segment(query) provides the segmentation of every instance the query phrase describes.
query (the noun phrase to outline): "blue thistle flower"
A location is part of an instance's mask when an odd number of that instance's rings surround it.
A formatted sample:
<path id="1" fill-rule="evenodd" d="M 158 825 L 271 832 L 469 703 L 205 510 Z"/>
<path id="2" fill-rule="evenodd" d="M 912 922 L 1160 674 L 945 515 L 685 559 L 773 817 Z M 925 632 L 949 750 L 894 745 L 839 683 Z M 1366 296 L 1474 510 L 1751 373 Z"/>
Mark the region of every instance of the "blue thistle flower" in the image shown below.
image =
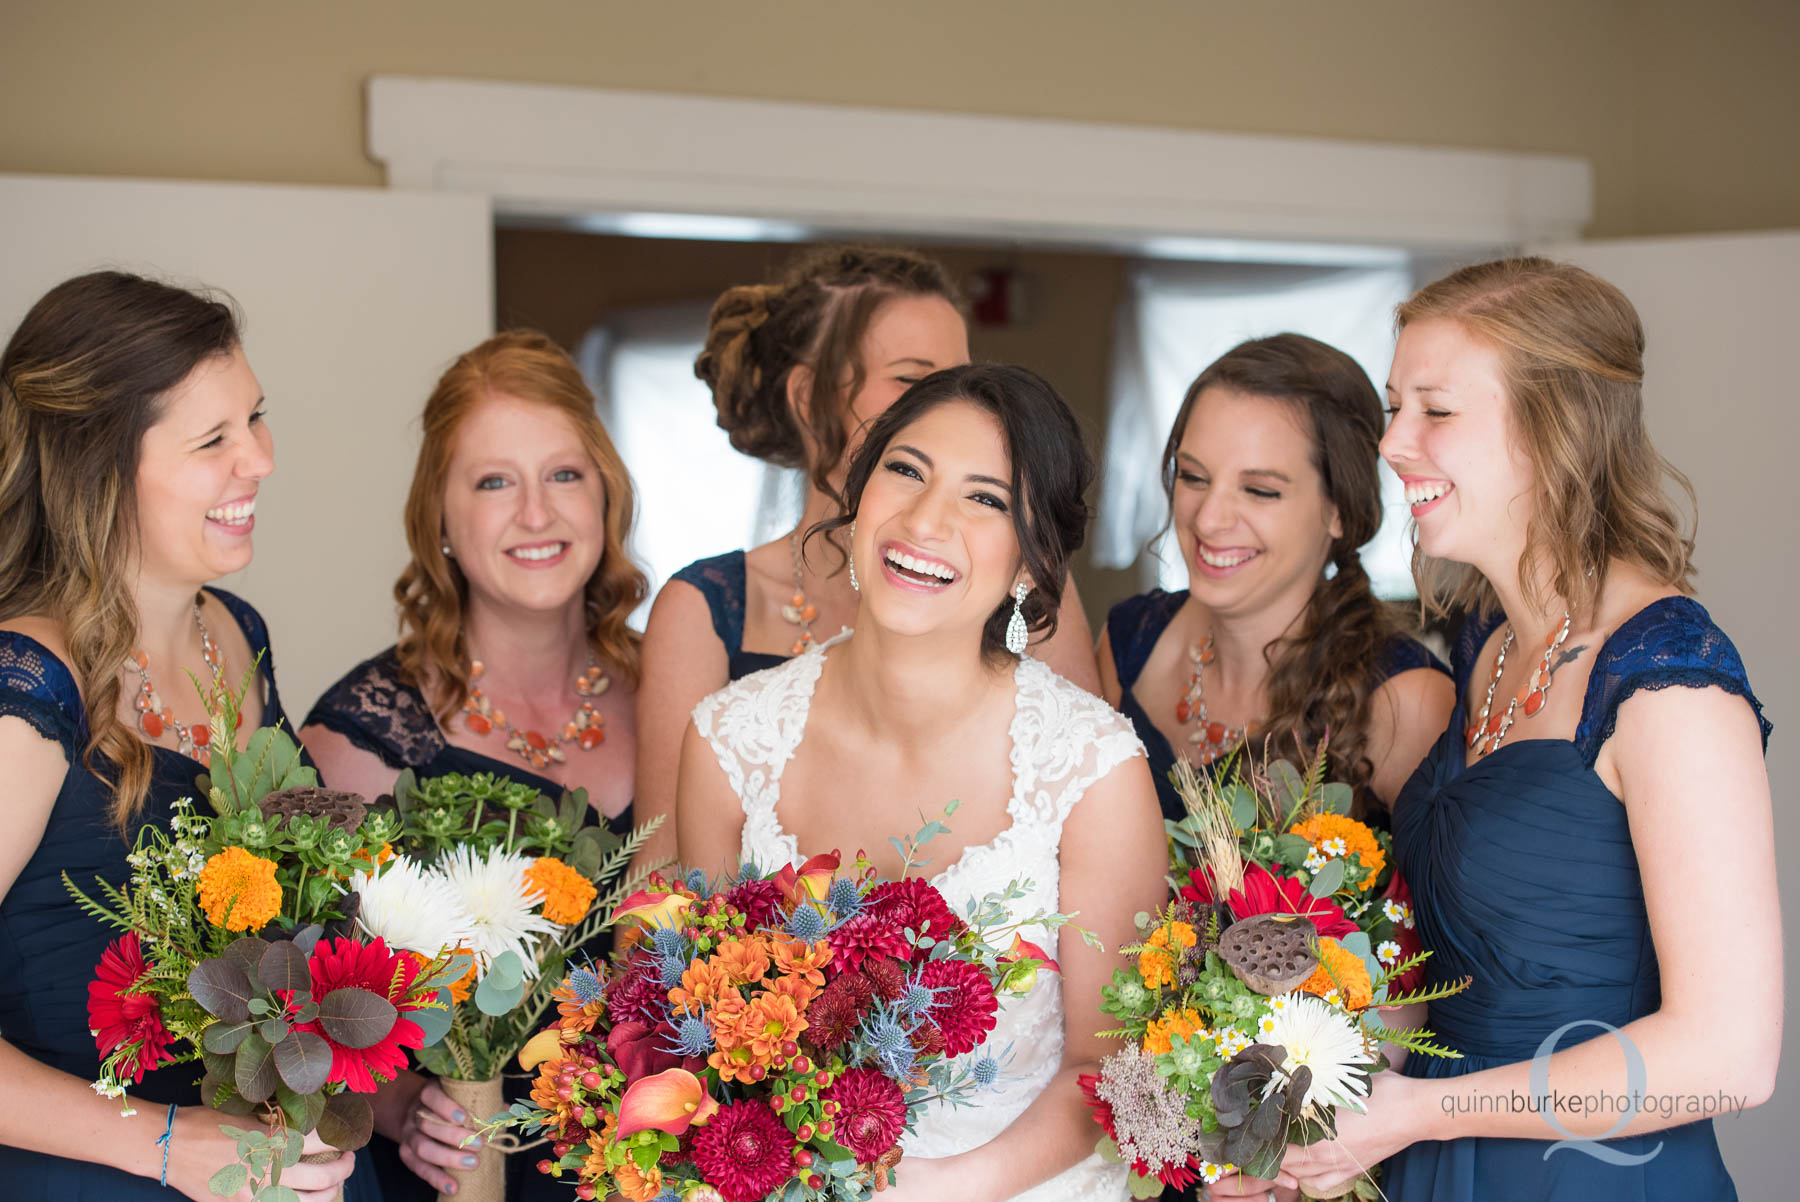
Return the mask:
<path id="1" fill-rule="evenodd" d="M 675 1043 L 662 1050 L 685 1057 L 703 1057 L 714 1048 L 713 1035 L 707 1023 L 700 1017 L 689 1015 L 680 1019 L 675 1031 Z"/>
<path id="2" fill-rule="evenodd" d="M 665 989 L 672 989 L 679 985 L 688 966 L 688 961 L 682 958 L 668 957 L 659 959 L 658 964 L 660 985 Z"/>
<path id="3" fill-rule="evenodd" d="M 696 893 L 703 894 L 707 892 L 708 886 L 707 877 L 703 869 L 694 868 L 688 870 L 684 879 L 686 887 Z"/>
<path id="4" fill-rule="evenodd" d="M 802 903 L 795 908 L 786 921 L 784 929 L 790 935 L 805 942 L 814 942 L 824 937 L 828 929 L 824 916 L 814 906 Z"/>
<path id="5" fill-rule="evenodd" d="M 673 927 L 658 927 L 650 936 L 651 945 L 656 948 L 656 954 L 660 956 L 679 956 L 685 958 L 687 954 L 687 938 Z"/>
<path id="6" fill-rule="evenodd" d="M 846 878 L 840 878 L 833 881 L 829 891 L 827 900 L 832 911 L 841 919 L 847 919 L 858 913 L 863 907 L 863 900 L 854 881 Z"/>
<path id="7" fill-rule="evenodd" d="M 602 1000 L 604 993 L 604 985 L 593 971 L 578 968 L 570 974 L 570 983 L 576 998 L 586 1005 Z"/>
<path id="8" fill-rule="evenodd" d="M 991 1088 L 999 1078 L 1001 1064 L 991 1056 L 984 1056 L 973 1063 L 971 1071 L 977 1085 L 982 1088 Z"/>

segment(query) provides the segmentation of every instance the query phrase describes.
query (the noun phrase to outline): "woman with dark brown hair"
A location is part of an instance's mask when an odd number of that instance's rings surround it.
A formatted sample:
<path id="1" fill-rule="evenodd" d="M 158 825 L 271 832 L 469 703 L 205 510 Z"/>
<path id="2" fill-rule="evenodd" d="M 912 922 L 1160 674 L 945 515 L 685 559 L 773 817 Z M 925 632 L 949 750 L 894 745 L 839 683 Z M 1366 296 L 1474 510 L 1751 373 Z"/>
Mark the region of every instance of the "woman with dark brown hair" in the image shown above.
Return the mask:
<path id="1" fill-rule="evenodd" d="M 682 732 L 693 707 L 706 695 L 752 672 L 778 665 L 851 623 L 857 604 L 846 570 L 846 549 L 841 532 L 802 545 L 801 533 L 839 514 L 848 464 L 867 427 L 914 383 L 936 370 L 970 361 L 960 294 L 942 265 L 913 252 L 888 248 L 835 247 L 805 255 L 777 283 L 733 287 L 716 301 L 695 373 L 711 387 L 720 424 L 738 450 L 781 466 L 805 469 L 810 486 L 803 513 L 792 533 L 771 543 L 698 561 L 676 573 L 658 595 L 644 635 L 645 680 L 639 694 L 638 798 L 641 817 L 673 813 Z M 1036 652 L 1056 671 L 1090 691 L 1098 691 L 1086 621 L 1072 584 L 1063 589 L 1059 624 Z M 674 821 L 669 821 L 645 853 L 660 858 L 674 853 Z"/>
<path id="2" fill-rule="evenodd" d="M 238 1158 L 223 1115 L 204 1107 L 193 1066 L 164 1066 L 130 1087 L 138 1109 L 121 1118 L 119 1101 L 95 1094 L 101 1059 L 87 1024 L 88 985 L 114 934 L 71 900 L 63 881 L 129 883 L 128 857 L 143 826 L 166 827 L 208 761 L 209 723 L 195 681 L 235 685 L 260 657 L 258 683 L 243 700 L 242 736 L 284 722 L 265 625 L 252 606 L 206 583 L 250 564 L 257 493 L 275 464 L 262 391 L 242 349 L 237 315 L 229 302 L 121 272 L 97 272 L 58 284 L 32 307 L 0 356 L 0 802 L 6 825 L 0 851 L 0 1191 L 8 1197 L 100 1202 L 168 1197 L 159 1180 L 193 1200 L 210 1199 L 209 1177 Z M 354 1162 L 348 1153 L 329 1163 L 285 1169 L 281 1183 L 307 1202 L 336 1197 Z M 306 1151 L 327 1150 L 314 1134 Z"/>
<path id="3" fill-rule="evenodd" d="M 403 767 L 423 777 L 484 771 L 530 785 L 552 796 L 584 787 L 599 818 L 620 835 L 631 830 L 638 637 L 625 623 L 646 592 L 645 577 L 625 551 L 635 502 L 629 477 L 595 411 L 591 395 L 569 356 L 542 334 L 512 330 L 465 352 L 445 373 L 425 405 L 421 446 L 404 518 L 412 559 L 394 586 L 402 623 L 399 643 L 353 669 L 323 694 L 300 733 L 328 785 L 373 796 L 389 791 Z M 470 1168 L 478 1152 L 460 1146 L 464 1116 L 442 1090 L 411 1073 L 378 1096 L 377 1130 L 401 1144 L 400 1159 L 424 1181 L 394 1171 L 391 1147 L 378 1146 L 388 1200 L 455 1186 L 448 1169 Z M 507 1165 L 514 1191 L 552 1188 L 519 1157 Z"/>
<path id="4" fill-rule="evenodd" d="M 1382 427 L 1381 403 L 1365 372 L 1344 352 L 1296 333 L 1242 343 L 1212 364 L 1191 384 L 1169 435 L 1161 467 L 1172 525 L 1191 583 L 1185 592 L 1150 591 L 1114 606 L 1098 646 L 1104 696 L 1131 718 L 1147 750 L 1166 816 L 1180 819 L 1185 811 L 1167 776 L 1177 755 L 1204 766 L 1241 747 L 1291 756 L 1328 739 L 1328 776 L 1354 786 L 1356 816 L 1386 825 L 1386 809 L 1446 721 L 1453 699 L 1446 671 L 1373 593 L 1357 551 L 1375 535 L 1381 520 L 1377 446 Z"/>

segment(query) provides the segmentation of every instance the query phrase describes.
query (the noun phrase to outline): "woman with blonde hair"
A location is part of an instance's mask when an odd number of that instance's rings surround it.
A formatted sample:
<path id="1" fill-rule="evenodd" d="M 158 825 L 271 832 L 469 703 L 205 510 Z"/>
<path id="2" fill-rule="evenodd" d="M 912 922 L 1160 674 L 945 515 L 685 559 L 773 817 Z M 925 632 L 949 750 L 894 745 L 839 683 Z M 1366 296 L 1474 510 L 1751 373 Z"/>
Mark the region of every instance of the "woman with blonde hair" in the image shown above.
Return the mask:
<path id="1" fill-rule="evenodd" d="M 284 721 L 265 624 L 250 604 L 207 583 L 250 564 L 257 494 L 275 465 L 262 390 L 243 352 L 237 315 L 229 301 L 110 270 L 77 277 L 50 289 L 27 313 L 0 357 L 0 804 L 6 823 L 0 851 L 0 1175 L 6 1197 L 111 1202 L 167 1197 L 165 1185 L 196 1201 L 213 1198 L 208 1179 L 237 1160 L 236 1142 L 220 1126 L 234 1121 L 204 1106 L 193 1066 L 164 1066 L 131 1085 L 132 1113 L 94 1091 L 101 1060 L 88 1027 L 88 985 L 114 934 L 73 902 L 63 880 L 127 885 L 130 853 L 143 826 L 165 827 L 206 766 L 211 730 L 195 681 L 235 686 L 255 664 L 258 676 L 243 702 L 242 737 Z M 336 1197 L 354 1162 L 347 1152 L 327 1164 L 297 1164 L 281 1181 L 306 1202 Z M 327 1151 L 315 1134 L 307 1138 L 307 1152 Z"/>
<path id="2" fill-rule="evenodd" d="M 599 818 L 621 835 L 632 828 L 635 690 L 639 676 L 638 636 L 625 623 L 646 592 L 645 578 L 625 550 L 635 504 L 631 482 L 572 359 L 543 334 L 510 330 L 466 352 L 445 372 L 424 407 L 423 438 L 403 520 L 412 558 L 394 587 L 402 624 L 400 642 L 354 668 L 326 691 L 307 718 L 301 735 L 328 785 L 373 796 L 390 791 L 401 768 L 426 776 L 489 772 L 554 795 L 584 787 Z M 378 1097 L 377 1128 L 400 1144 L 400 1158 L 418 1177 L 394 1172 L 391 1144 L 377 1143 L 388 1200 L 455 1187 L 449 1170 L 472 1168 L 480 1150 L 461 1146 L 469 1119 L 442 1091 L 411 1072 Z M 508 1162 L 514 1191 L 552 1188 L 517 1157 Z"/>
<path id="3" fill-rule="evenodd" d="M 826 247 L 799 258 L 776 283 L 735 286 L 720 296 L 712 311 L 705 348 L 694 369 L 712 390 L 719 423 L 738 450 L 776 465 L 806 470 L 809 488 L 802 517 L 790 534 L 767 544 L 698 561 L 676 573 L 658 595 L 645 630 L 645 681 L 639 695 L 638 793 L 641 815 L 673 814 L 681 733 L 693 706 L 707 694 L 750 673 L 781 664 L 850 624 L 858 605 L 846 571 L 847 549 L 841 532 L 803 542 L 802 533 L 840 513 L 847 467 L 869 424 L 924 375 L 970 361 L 961 294 L 942 265 L 913 251 L 876 247 Z M 1099 690 L 1087 623 L 1072 583 L 1062 589 L 1059 621 L 1037 651 L 1050 667 L 1089 691 Z M 674 821 L 666 824 L 645 854 L 662 858 L 673 852 Z"/>
<path id="4" fill-rule="evenodd" d="M 1734 645 L 1691 594 L 1693 542 L 1663 488 L 1686 483 L 1649 443 L 1642 412 L 1644 332 L 1632 304 L 1613 286 L 1576 267 L 1524 257 L 1468 267 L 1425 288 L 1401 307 L 1383 454 L 1405 482 L 1417 528 L 1416 576 L 1427 608 L 1469 612 L 1454 658 L 1459 700 L 1448 729 L 1398 798 L 1393 817 L 1397 863 L 1409 882 L 1432 983 L 1471 976 L 1468 991 L 1430 1004 L 1430 1025 L 1463 1059 L 1414 1058 L 1377 1080 L 1366 1114 L 1340 1113 L 1337 1141 L 1290 1150 L 1283 1174 L 1320 1196 L 1365 1165 L 1387 1160 L 1383 1191 L 1396 1200 L 1735 1198 L 1709 1118 L 1695 1119 L 1697 1103 L 1728 1096 L 1738 1109 L 1770 1098 L 1780 1049 L 1783 987 L 1770 794 L 1763 756 L 1768 730 Z M 1624 1099 L 1624 1106 L 1568 1108 L 1554 1098 Z"/>

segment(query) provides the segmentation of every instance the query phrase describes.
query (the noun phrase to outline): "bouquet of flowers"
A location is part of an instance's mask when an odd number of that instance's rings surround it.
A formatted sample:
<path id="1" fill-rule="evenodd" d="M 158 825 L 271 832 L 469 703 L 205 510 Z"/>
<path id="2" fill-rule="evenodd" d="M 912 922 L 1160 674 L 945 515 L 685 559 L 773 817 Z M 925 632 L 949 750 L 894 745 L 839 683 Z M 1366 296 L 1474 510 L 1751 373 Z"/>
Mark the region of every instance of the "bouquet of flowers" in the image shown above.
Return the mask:
<path id="1" fill-rule="evenodd" d="M 384 856 L 399 824 L 390 816 L 369 813 L 358 796 L 321 789 L 291 738 L 277 729 L 258 729 L 242 752 L 234 744 L 239 694 L 220 687 L 211 693 L 210 772 L 197 782 L 214 813 L 203 815 L 187 798 L 177 803 L 168 831 L 146 824 L 127 859 L 132 873 L 123 887 L 100 881 L 93 897 L 63 878 L 82 908 L 123 933 L 106 951 L 89 986 L 89 1020 L 104 1062 L 96 1090 L 117 1098 L 159 1066 L 199 1061 L 203 1069 L 202 1097 L 222 1114 L 258 1117 L 257 1129 L 223 1128 L 237 1139 L 240 1161 L 222 1168 L 209 1183 L 214 1192 L 228 1197 L 249 1184 L 259 1199 L 291 1198 L 279 1177 L 301 1157 L 302 1136 L 315 1130 L 335 1149 L 353 1150 L 368 1140 L 373 1116 L 365 1096 L 404 1067 L 408 1050 L 420 1047 L 449 958 L 412 955 L 356 929 L 357 898 L 343 883 Z"/>
<path id="2" fill-rule="evenodd" d="M 881 882 L 861 856 L 844 872 L 834 852 L 764 876 L 748 865 L 739 878 L 711 883 L 697 870 L 631 897 L 619 914 L 630 923 L 609 969 L 575 969 L 554 993 L 560 1018 L 527 1046 L 520 1063 L 538 1073 L 530 1106 L 516 1105 L 508 1122 L 553 1144 L 539 1169 L 556 1176 L 572 1172 L 578 1198 L 620 1195 L 635 1202 L 678 1196 L 693 1202 L 816 1202 L 870 1198 L 878 1178 L 891 1183 L 902 1137 L 934 1099 L 960 1103 L 997 1080 L 1002 1061 L 984 1048 L 1002 996 L 1025 993 L 1055 961 L 1021 936 L 1021 927 L 1064 925 L 1062 914 L 1011 918 L 1007 907 L 1024 893 L 1019 884 L 955 912 L 935 887 L 914 877 Z"/>
<path id="3" fill-rule="evenodd" d="M 1457 1057 L 1424 1029 L 1384 1027 L 1380 1011 L 1449 995 L 1467 986 L 1466 981 L 1428 990 L 1412 984 L 1429 953 L 1419 948 L 1403 884 L 1391 870 L 1388 837 L 1349 817 L 1350 789 L 1324 780 L 1323 748 L 1306 775 L 1282 760 L 1253 775 L 1200 776 L 1178 763 L 1175 780 L 1190 815 L 1170 826 L 1182 896 L 1159 914 L 1140 916 L 1140 942 L 1124 950 L 1134 960 L 1103 990 L 1103 1011 L 1121 1023 L 1110 1035 L 1130 1041 L 1081 1082 L 1105 1135 L 1098 1148 L 1105 1158 L 1131 1163 L 1134 1197 L 1216 1180 L 1232 1170 L 1267 1179 L 1278 1171 L 1286 1146 L 1335 1137 L 1335 1108 L 1362 1109 L 1372 1074 L 1385 1067 L 1384 1042 L 1417 1054 Z M 1365 1173 L 1346 1190 L 1361 1200 L 1379 1197 L 1372 1177 Z"/>

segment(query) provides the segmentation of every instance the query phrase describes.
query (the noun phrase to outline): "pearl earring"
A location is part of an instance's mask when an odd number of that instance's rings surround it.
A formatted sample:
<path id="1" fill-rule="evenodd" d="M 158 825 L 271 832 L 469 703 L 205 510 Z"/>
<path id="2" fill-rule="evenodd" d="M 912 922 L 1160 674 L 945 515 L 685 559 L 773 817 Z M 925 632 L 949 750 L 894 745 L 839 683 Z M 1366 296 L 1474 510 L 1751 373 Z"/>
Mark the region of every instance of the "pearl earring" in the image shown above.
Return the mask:
<path id="1" fill-rule="evenodd" d="M 455 558 L 452 546 L 446 541 L 441 544 L 441 551 L 446 559 Z"/>
<path id="2" fill-rule="evenodd" d="M 850 526 L 850 547 L 847 551 L 849 582 L 853 590 L 860 592 L 860 587 L 855 568 L 853 550 L 855 526 L 854 520 Z"/>
<path id="3" fill-rule="evenodd" d="M 1021 582 L 1016 585 L 1014 592 L 1014 608 L 1007 624 L 1005 635 L 1005 646 L 1007 651 L 1015 655 L 1023 655 L 1027 645 L 1027 629 L 1022 609 L 1023 603 L 1029 591 L 1027 583 Z"/>

